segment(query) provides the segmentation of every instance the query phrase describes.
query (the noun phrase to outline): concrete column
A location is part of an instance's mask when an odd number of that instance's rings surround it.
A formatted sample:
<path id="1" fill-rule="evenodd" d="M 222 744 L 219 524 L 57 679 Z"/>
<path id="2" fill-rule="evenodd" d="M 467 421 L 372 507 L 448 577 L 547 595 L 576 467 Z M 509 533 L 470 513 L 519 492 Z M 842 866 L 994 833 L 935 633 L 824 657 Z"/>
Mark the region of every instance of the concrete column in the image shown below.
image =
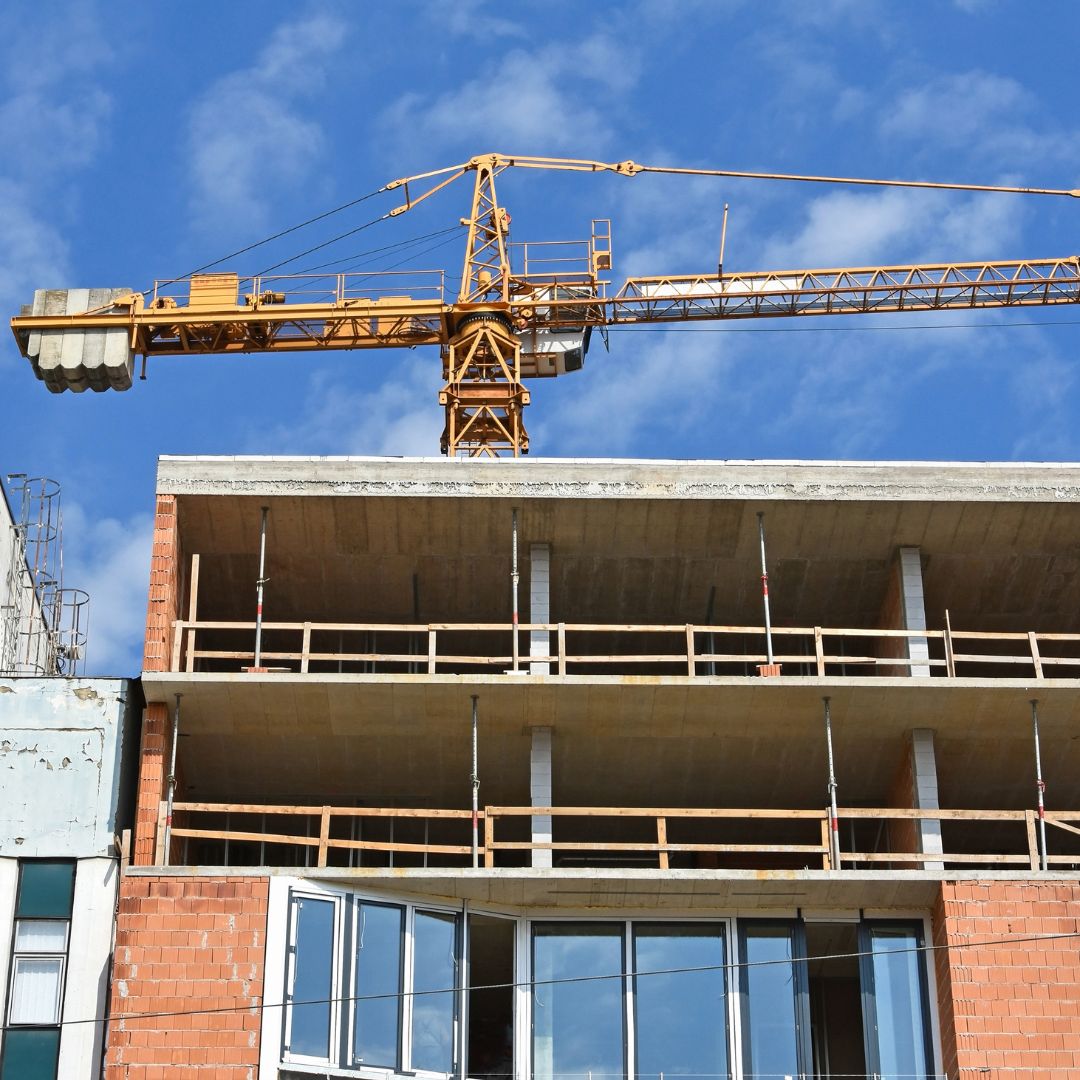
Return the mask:
<path id="1" fill-rule="evenodd" d="M 531 731 L 530 772 L 530 806 L 552 806 L 552 727 L 533 727 Z M 550 815 L 531 817 L 531 834 L 533 842 L 552 842 L 552 819 Z M 532 850 L 532 867 L 552 867 L 552 853 L 550 849 Z"/>
<path id="2" fill-rule="evenodd" d="M 548 544 L 537 543 L 530 545 L 529 616 L 529 622 L 550 623 L 550 548 Z M 550 656 L 550 633 L 545 631 L 531 631 L 530 636 L 530 656 Z M 550 662 L 539 661 L 530 663 L 530 674 L 550 675 L 551 666 Z"/>
<path id="3" fill-rule="evenodd" d="M 898 558 L 898 571 L 900 578 L 900 611 L 903 629 L 925 631 L 927 627 L 925 612 L 920 551 L 918 547 L 900 547 Z M 930 658 L 927 638 L 908 638 L 907 657 L 913 661 L 926 661 Z M 912 663 L 909 674 L 913 677 L 930 677 L 930 668 L 928 663 Z"/>
<path id="4" fill-rule="evenodd" d="M 932 728 L 912 729 L 911 738 L 912 806 L 918 809 L 940 809 L 934 740 L 935 733 Z M 917 823 L 916 838 L 921 852 L 929 854 L 941 854 L 943 850 L 940 821 L 922 820 Z M 924 868 L 930 870 L 944 870 L 944 862 L 925 862 Z"/>

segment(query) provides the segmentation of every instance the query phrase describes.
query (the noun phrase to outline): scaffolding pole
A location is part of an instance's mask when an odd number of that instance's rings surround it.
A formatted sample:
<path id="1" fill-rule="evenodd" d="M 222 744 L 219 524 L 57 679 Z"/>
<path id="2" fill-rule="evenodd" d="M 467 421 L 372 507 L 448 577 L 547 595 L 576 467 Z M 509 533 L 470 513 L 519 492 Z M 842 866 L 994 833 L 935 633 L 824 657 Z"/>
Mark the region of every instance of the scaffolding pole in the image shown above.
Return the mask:
<path id="1" fill-rule="evenodd" d="M 173 717 L 169 773 L 167 779 L 167 804 L 165 820 L 165 829 L 163 849 L 163 864 L 168 867 L 170 860 L 173 810 L 177 778 L 176 773 L 177 749 L 179 733 L 180 711 L 180 701 L 183 694 L 177 693 L 175 697 L 175 704 L 173 712 Z"/>
<path id="2" fill-rule="evenodd" d="M 837 787 L 834 764 L 830 697 L 823 697 L 828 769 L 828 788 L 830 807 L 829 835 L 830 839 L 830 861 L 833 869 L 837 870 L 841 868 L 838 824 Z"/>
<path id="3" fill-rule="evenodd" d="M 1046 787 L 1042 774 L 1041 761 L 1041 751 L 1037 699 L 1031 699 L 1031 704 L 1036 773 L 1037 807 L 1039 826 L 1040 858 L 1040 869 L 1045 872 L 1048 868 L 1048 859 L 1046 835 L 1045 810 L 1045 802 L 1044 798 Z"/>
<path id="4" fill-rule="evenodd" d="M 259 566 L 257 584 L 257 599 L 254 662 L 253 666 L 256 671 L 261 667 L 261 655 L 263 608 L 264 586 L 266 582 L 265 569 L 266 535 L 267 531 L 268 507 L 264 506 L 261 510 Z"/>
<path id="5" fill-rule="evenodd" d="M 478 695 L 472 695 L 472 764 L 471 779 L 472 799 L 472 868 L 479 868 L 479 833 L 478 820 L 479 788 L 478 765 Z"/>

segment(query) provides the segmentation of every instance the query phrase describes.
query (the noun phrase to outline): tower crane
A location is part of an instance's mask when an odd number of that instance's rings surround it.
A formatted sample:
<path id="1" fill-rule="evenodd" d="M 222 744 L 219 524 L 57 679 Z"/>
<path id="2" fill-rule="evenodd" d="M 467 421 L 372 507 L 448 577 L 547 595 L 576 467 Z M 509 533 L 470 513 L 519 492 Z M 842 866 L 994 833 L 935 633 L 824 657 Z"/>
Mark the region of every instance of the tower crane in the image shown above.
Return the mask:
<path id="1" fill-rule="evenodd" d="M 204 273 L 157 283 L 145 293 L 124 289 L 38 290 L 32 305 L 10 321 L 16 340 L 39 378 L 54 392 L 130 388 L 136 356 L 189 355 L 440 346 L 444 382 L 438 398 L 446 413 L 440 449 L 449 456 L 494 456 L 529 452 L 522 412 L 531 399 L 525 380 L 563 375 L 582 369 L 592 331 L 618 326 L 759 318 L 1057 305 L 1080 302 L 1080 257 L 745 272 L 725 272 L 722 255 L 716 271 L 696 275 L 632 277 L 613 288 L 610 220 L 594 219 L 589 239 L 566 243 L 511 243 L 509 213 L 496 196 L 496 178 L 510 167 L 637 176 L 646 172 L 1080 197 L 1080 191 L 744 172 L 487 154 L 458 165 L 393 181 L 381 191 L 401 191 L 405 200 L 382 218 L 399 217 L 461 178 L 473 178 L 461 286 L 455 299 L 447 300 L 442 272 L 404 276 L 378 273 L 311 275 Z"/>

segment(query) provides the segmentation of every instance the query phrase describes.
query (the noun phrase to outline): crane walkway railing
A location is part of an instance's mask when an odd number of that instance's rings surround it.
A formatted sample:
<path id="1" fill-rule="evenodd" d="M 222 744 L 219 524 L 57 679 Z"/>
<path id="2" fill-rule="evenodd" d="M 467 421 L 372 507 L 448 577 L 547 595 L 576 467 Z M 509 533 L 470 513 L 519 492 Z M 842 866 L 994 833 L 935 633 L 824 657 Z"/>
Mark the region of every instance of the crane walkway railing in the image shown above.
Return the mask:
<path id="1" fill-rule="evenodd" d="M 1008 632 L 773 626 L 774 660 L 785 675 L 906 677 L 912 674 L 946 677 L 1080 677 L 1080 634 Z M 764 626 L 681 624 L 523 623 L 518 627 L 517 671 L 522 674 L 569 676 L 622 675 L 721 676 L 754 675 L 767 661 Z M 455 674 L 514 671 L 513 629 L 506 622 L 416 623 L 264 621 L 260 671 Z M 249 670 L 255 659 L 255 621 L 193 620 L 174 621 L 171 666 L 174 672 Z M 547 635 L 545 651 L 535 652 L 537 634 Z"/>
<path id="2" fill-rule="evenodd" d="M 1042 856 L 1035 810 L 839 808 L 838 862 L 830 850 L 829 809 L 487 806 L 480 809 L 476 864 L 487 869 L 530 864 L 532 852 L 552 852 L 556 866 L 638 866 L 645 869 L 706 868 L 848 870 L 852 869 L 937 870 L 981 868 L 1039 871 Z M 161 803 L 157 834 L 156 864 L 431 867 L 468 867 L 473 860 L 471 810 L 176 801 L 173 808 L 172 852 L 164 852 L 166 802 Z M 1080 869 L 1080 810 L 1046 811 L 1055 849 L 1045 854 L 1050 869 Z M 919 822 L 933 822 L 952 850 L 919 851 L 913 837 Z M 535 840 L 527 823 L 516 829 L 513 822 L 537 817 L 554 819 L 551 839 Z M 901 826 L 893 836 L 886 822 Z"/>

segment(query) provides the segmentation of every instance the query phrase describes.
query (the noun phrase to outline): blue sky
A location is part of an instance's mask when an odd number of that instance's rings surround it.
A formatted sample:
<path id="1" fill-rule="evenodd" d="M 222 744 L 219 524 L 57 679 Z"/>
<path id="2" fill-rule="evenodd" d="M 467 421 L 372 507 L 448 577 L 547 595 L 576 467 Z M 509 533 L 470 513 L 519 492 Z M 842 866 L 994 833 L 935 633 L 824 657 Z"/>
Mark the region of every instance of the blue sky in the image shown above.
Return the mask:
<path id="1" fill-rule="evenodd" d="M 440 2 L 138 5 L 7 0 L 0 11 L 5 60 L 0 79 L 0 311 L 14 315 L 37 288 L 119 286 L 144 289 L 412 172 L 448 165 L 486 150 L 684 165 L 1074 188 L 1080 186 L 1080 124 L 1075 117 L 1075 56 L 1080 8 L 1071 2 L 1030 5 L 993 0 L 758 2 L 630 0 L 621 4 Z M 1076 313 L 1058 310 L 740 324 L 731 331 L 613 332 L 610 353 L 594 345 L 583 373 L 534 385 L 528 420 L 534 456 L 1075 460 L 1079 455 Z M 155 361 L 148 381 L 123 394 L 48 395 L 6 333 L 0 339 L 0 471 L 51 475 L 65 487 L 66 580 L 92 591 L 90 668 L 119 675 L 135 672 L 145 600 L 155 459 L 159 453 L 436 454 L 440 428 L 438 351 Z M 513 215 L 515 239 L 583 238 L 593 217 L 613 218 L 616 282 L 628 274 L 695 272 L 715 265 L 723 202 L 731 204 L 725 266 L 737 270 L 1070 255 L 1080 250 L 1080 200 L 653 177 L 524 174 L 505 174 L 498 193 Z M 362 253 L 456 224 L 470 195 L 459 183 L 416 211 L 332 246 L 319 256 L 379 270 L 402 260 L 400 251 L 378 260 Z M 398 202 L 391 193 L 223 266 L 249 274 L 373 218 Z M 411 248 L 411 266 L 459 272 L 463 245 L 453 234 Z"/>

